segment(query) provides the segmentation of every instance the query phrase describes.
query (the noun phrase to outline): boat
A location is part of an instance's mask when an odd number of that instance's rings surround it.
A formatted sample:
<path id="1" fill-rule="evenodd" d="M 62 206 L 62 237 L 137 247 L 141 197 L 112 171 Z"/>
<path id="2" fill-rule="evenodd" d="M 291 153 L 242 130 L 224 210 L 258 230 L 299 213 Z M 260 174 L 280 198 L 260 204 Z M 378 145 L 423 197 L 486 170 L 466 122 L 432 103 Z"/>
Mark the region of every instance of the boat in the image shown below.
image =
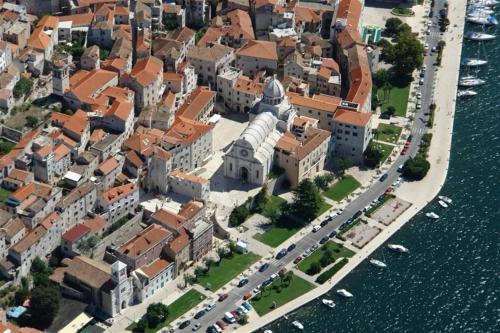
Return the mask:
<path id="1" fill-rule="evenodd" d="M 401 245 L 397 244 L 388 244 L 388 248 L 396 252 L 403 253 L 407 253 L 410 251 L 407 248 Z"/>
<path id="2" fill-rule="evenodd" d="M 322 299 L 322 303 L 327 306 L 331 308 L 334 308 L 336 305 L 333 300 L 326 299 Z"/>
<path id="3" fill-rule="evenodd" d="M 488 26 L 497 25 L 498 23 L 497 19 L 493 16 L 489 15 L 491 16 L 475 16 L 467 17 L 466 20 L 468 22 L 476 24 L 479 24 L 484 26 Z"/>
<path id="4" fill-rule="evenodd" d="M 336 291 L 337 293 L 338 294 L 344 297 L 349 298 L 353 297 L 353 294 L 349 292 L 345 289 L 340 289 Z"/>
<path id="5" fill-rule="evenodd" d="M 444 208 L 448 208 L 448 204 L 445 202 L 441 200 L 438 201 L 439 205 L 440 205 Z"/>
<path id="6" fill-rule="evenodd" d="M 265 330 L 264 333 L 273 333 L 273 331 L 268 329 L 269 330 Z"/>
<path id="7" fill-rule="evenodd" d="M 467 13 L 468 16 L 474 16 L 480 14 L 487 15 L 491 15 L 495 13 L 493 9 L 489 8 L 490 7 L 471 5 L 473 6 L 469 6 Z"/>
<path id="8" fill-rule="evenodd" d="M 457 96 L 462 97 L 474 96 L 477 95 L 477 92 L 473 90 L 467 89 L 469 90 L 464 90 L 458 91 Z"/>
<path id="9" fill-rule="evenodd" d="M 489 34 L 480 32 L 468 31 L 470 32 L 466 32 L 465 37 L 467 39 L 475 41 L 485 41 L 492 40 L 496 38 L 496 36 L 492 34 Z"/>
<path id="10" fill-rule="evenodd" d="M 371 258 L 370 263 L 373 265 L 380 268 L 385 268 L 388 266 L 385 263 L 379 260 L 373 259 L 372 260 Z"/>
<path id="11" fill-rule="evenodd" d="M 293 320 L 292 325 L 296 327 L 297 329 L 302 330 L 304 329 L 304 326 L 298 321 L 294 321 Z"/>
<path id="12" fill-rule="evenodd" d="M 471 1 L 470 4 L 473 5 L 481 6 L 485 6 L 489 7 L 494 6 L 498 4 L 498 1 L 496 0 L 477 0 L 475 1 Z"/>
<path id="13" fill-rule="evenodd" d="M 467 76 L 469 77 L 464 77 L 459 80 L 459 86 L 468 87 L 470 87 L 482 85 L 486 83 L 487 82 L 483 80 L 475 77 L 471 77 Z"/>
<path id="14" fill-rule="evenodd" d="M 444 196 L 438 196 L 438 200 L 439 199 L 443 201 L 448 204 L 451 204 L 452 203 L 452 199 L 448 197 Z"/>
<path id="15" fill-rule="evenodd" d="M 488 62 L 489 61 L 477 58 L 464 58 L 461 63 L 464 66 L 474 67 L 486 65 Z"/>
<path id="16" fill-rule="evenodd" d="M 439 217 L 440 216 L 433 212 L 429 212 L 425 214 L 428 218 L 434 219 L 438 219 Z"/>

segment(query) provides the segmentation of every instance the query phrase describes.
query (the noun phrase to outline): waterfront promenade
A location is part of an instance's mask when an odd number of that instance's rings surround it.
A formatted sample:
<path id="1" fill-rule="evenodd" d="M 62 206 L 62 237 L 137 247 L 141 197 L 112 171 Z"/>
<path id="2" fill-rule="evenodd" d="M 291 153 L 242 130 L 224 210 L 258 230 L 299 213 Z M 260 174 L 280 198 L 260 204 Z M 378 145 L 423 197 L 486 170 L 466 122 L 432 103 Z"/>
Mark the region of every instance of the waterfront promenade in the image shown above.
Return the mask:
<path id="1" fill-rule="evenodd" d="M 438 71 L 435 83 L 434 101 L 437 106 L 434 117 L 434 125 L 430 132 L 433 136 L 428 159 L 431 164 L 431 168 L 428 174 L 421 182 L 405 182 L 396 192 L 397 196 L 412 203 L 412 207 L 399 216 L 395 221 L 354 256 L 350 260 L 330 281 L 262 317 L 258 318 L 252 316 L 249 324 L 239 328 L 234 332 L 250 332 L 258 329 L 326 293 L 389 238 L 432 200 L 438 194 L 445 182 L 448 169 L 451 146 L 456 96 L 456 85 L 458 81 L 466 5 L 465 0 L 456 2 L 450 2 L 449 15 L 450 24 L 447 32 L 443 35 L 446 45 L 443 55 L 443 61 Z"/>

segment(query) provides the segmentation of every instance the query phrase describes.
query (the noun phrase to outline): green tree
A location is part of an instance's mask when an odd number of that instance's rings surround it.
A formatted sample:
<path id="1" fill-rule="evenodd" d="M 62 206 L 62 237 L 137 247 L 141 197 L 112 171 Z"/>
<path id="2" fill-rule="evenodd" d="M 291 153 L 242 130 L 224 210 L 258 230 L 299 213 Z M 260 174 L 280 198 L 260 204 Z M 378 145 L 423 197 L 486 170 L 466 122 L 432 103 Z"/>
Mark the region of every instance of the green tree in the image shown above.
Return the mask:
<path id="1" fill-rule="evenodd" d="M 30 93 L 33 85 L 33 83 L 31 80 L 24 77 L 20 77 L 22 78 L 15 84 L 13 91 L 13 94 L 15 98 L 19 98 L 26 95 Z"/>
<path id="2" fill-rule="evenodd" d="M 263 208 L 265 206 L 269 199 L 268 192 L 268 187 L 266 183 L 265 183 L 257 194 L 254 199 L 254 205 L 255 209 L 259 210 Z"/>
<path id="3" fill-rule="evenodd" d="M 321 267 L 325 267 L 329 265 L 330 264 L 332 260 L 331 256 L 330 256 L 325 253 L 323 253 L 322 257 L 320 259 L 320 263 Z"/>
<path id="4" fill-rule="evenodd" d="M 430 164 L 423 155 L 419 154 L 414 158 L 410 158 L 404 163 L 402 173 L 405 178 L 411 180 L 420 180 L 424 178 L 428 172 L 430 168 Z"/>
<path id="5" fill-rule="evenodd" d="M 77 248 L 81 251 L 85 253 L 88 253 L 92 251 L 95 247 L 98 244 L 99 240 L 96 236 L 92 235 L 91 236 L 84 240 L 83 240 L 79 243 Z"/>
<path id="6" fill-rule="evenodd" d="M 345 170 L 346 170 L 353 166 L 353 162 L 349 159 L 345 158 L 340 158 L 335 161 L 340 175 L 342 178 L 345 174 Z"/>
<path id="7" fill-rule="evenodd" d="M 397 29 L 397 33 L 398 35 L 402 33 L 411 33 L 411 28 L 408 24 L 404 23 L 400 25 L 399 25 Z"/>
<path id="8" fill-rule="evenodd" d="M 25 277 L 21 278 L 21 284 L 14 294 L 14 299 L 15 305 L 22 305 L 26 299 L 27 298 L 28 298 L 30 294 L 29 287 L 29 283 L 28 278 Z"/>
<path id="9" fill-rule="evenodd" d="M 246 203 L 244 204 L 236 207 L 231 213 L 229 219 L 229 226 L 234 227 L 238 226 L 244 222 L 250 214 L 250 210 L 247 208 Z"/>
<path id="10" fill-rule="evenodd" d="M 386 20 L 385 29 L 385 33 L 390 36 L 393 36 L 397 34 L 399 26 L 403 23 L 399 18 L 390 18 Z"/>
<path id="11" fill-rule="evenodd" d="M 35 116 L 29 115 L 25 117 L 26 121 L 26 125 L 31 128 L 36 128 L 39 122 L 39 119 Z"/>
<path id="12" fill-rule="evenodd" d="M 325 174 L 316 176 L 314 179 L 314 184 L 320 189 L 324 191 L 325 191 L 328 189 L 329 185 L 333 180 L 333 178 L 332 174 L 328 173 Z"/>
<path id="13" fill-rule="evenodd" d="M 238 317 L 237 321 L 239 325 L 246 325 L 248 322 L 248 315 L 245 314 Z"/>
<path id="14" fill-rule="evenodd" d="M 384 84 L 389 81 L 389 72 L 385 69 L 378 69 L 373 75 L 373 82 L 377 88 L 383 87 Z"/>
<path id="15" fill-rule="evenodd" d="M 50 325 L 57 314 L 61 298 L 59 291 L 55 288 L 42 286 L 35 286 L 32 290 L 30 300 L 30 304 L 29 311 L 31 315 L 34 322 L 38 323 L 42 326 L 46 327 Z"/>
<path id="16" fill-rule="evenodd" d="M 394 47 L 394 55 L 392 63 L 395 65 L 395 69 L 398 74 L 403 75 L 410 75 L 416 69 L 421 68 L 423 61 L 423 47 L 421 43 L 413 33 L 403 32 L 398 35 L 396 44 Z"/>
<path id="17" fill-rule="evenodd" d="M 148 306 L 145 316 L 149 327 L 155 327 L 166 319 L 168 315 L 168 307 L 162 303 L 153 303 Z"/>
<path id="18" fill-rule="evenodd" d="M 15 144 L 7 141 L 0 140 L 0 154 L 3 155 L 7 154 L 8 153 L 14 148 Z"/>
<path id="19" fill-rule="evenodd" d="M 396 112 L 396 108 L 393 106 L 388 106 L 386 110 L 386 113 L 392 116 L 394 116 L 395 112 Z"/>
<path id="20" fill-rule="evenodd" d="M 371 168 L 374 168 L 378 166 L 382 160 L 383 154 L 380 148 L 376 143 L 372 142 L 370 142 L 363 155 L 365 165 Z"/>
<path id="21" fill-rule="evenodd" d="M 315 218 L 321 207 L 324 201 L 323 197 L 321 195 L 319 190 L 314 183 L 310 180 L 306 178 L 300 182 L 298 186 L 293 190 L 293 195 L 294 197 L 292 207 L 291 207 L 294 214 L 295 214 L 303 219 L 308 222 Z"/>
<path id="22" fill-rule="evenodd" d="M 290 286 L 291 283 L 293 279 L 293 273 L 289 271 L 290 272 L 287 272 L 283 279 L 283 282 L 287 287 Z"/>
<path id="23" fill-rule="evenodd" d="M 147 321 L 144 319 L 140 319 L 137 323 L 135 327 L 134 328 L 134 332 L 144 333 L 147 328 Z"/>
<path id="24" fill-rule="evenodd" d="M 33 283 L 35 287 L 39 286 L 48 287 L 50 284 L 49 276 L 52 274 L 53 270 L 48 266 L 38 257 L 37 257 L 33 260 L 32 265 L 30 270 L 33 278 Z"/>
<path id="25" fill-rule="evenodd" d="M 313 262 L 310 266 L 307 272 L 309 275 L 313 275 L 317 274 L 321 271 L 321 267 L 320 263 L 316 262 Z"/>

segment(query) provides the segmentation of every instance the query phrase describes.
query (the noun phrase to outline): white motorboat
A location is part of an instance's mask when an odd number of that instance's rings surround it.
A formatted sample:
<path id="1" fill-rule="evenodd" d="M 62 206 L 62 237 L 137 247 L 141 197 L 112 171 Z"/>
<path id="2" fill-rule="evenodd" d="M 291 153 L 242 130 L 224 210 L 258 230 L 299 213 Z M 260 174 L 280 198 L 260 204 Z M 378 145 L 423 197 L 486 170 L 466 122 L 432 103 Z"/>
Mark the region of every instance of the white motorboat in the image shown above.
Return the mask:
<path id="1" fill-rule="evenodd" d="M 469 31 L 465 34 L 465 38 L 470 40 L 477 41 L 485 41 L 492 40 L 496 38 L 496 36 L 492 34 L 488 34 L 486 33 Z"/>
<path id="2" fill-rule="evenodd" d="M 468 87 L 472 87 L 482 85 L 486 83 L 486 81 L 475 77 L 464 77 L 459 80 L 459 86 Z"/>
<path id="3" fill-rule="evenodd" d="M 264 333 L 273 333 L 273 331 L 271 330 L 265 330 Z"/>
<path id="4" fill-rule="evenodd" d="M 473 17 L 468 17 L 467 16 L 466 21 L 471 23 L 478 24 L 485 26 L 488 26 L 497 25 L 498 23 L 497 19 L 493 16 L 471 16 Z"/>
<path id="5" fill-rule="evenodd" d="M 293 320 L 292 325 L 296 327 L 297 329 L 302 330 L 304 329 L 304 326 L 298 321 L 294 321 Z"/>
<path id="6" fill-rule="evenodd" d="M 322 303 L 327 306 L 331 308 L 334 308 L 336 305 L 333 300 L 327 299 L 322 299 Z"/>
<path id="7" fill-rule="evenodd" d="M 471 1 L 470 4 L 472 5 L 485 6 L 489 7 L 494 6 L 498 4 L 498 1 L 496 0 L 477 0 L 475 1 Z"/>
<path id="8" fill-rule="evenodd" d="M 451 204 L 453 200 L 451 198 L 444 196 L 438 196 L 438 198 L 448 204 Z"/>
<path id="9" fill-rule="evenodd" d="M 464 58 L 461 63 L 463 66 L 474 67 L 486 65 L 488 62 L 489 61 L 477 58 Z"/>
<path id="10" fill-rule="evenodd" d="M 425 214 L 428 218 L 434 219 L 438 219 L 439 217 L 440 216 L 433 212 L 429 212 Z"/>
<path id="11" fill-rule="evenodd" d="M 373 265 L 380 268 L 385 268 L 388 266 L 385 263 L 379 260 L 375 259 L 371 259 L 370 262 Z"/>
<path id="12" fill-rule="evenodd" d="M 457 96 L 460 97 L 465 97 L 476 96 L 477 94 L 477 92 L 473 90 L 467 89 L 469 90 L 464 90 L 458 91 Z"/>
<path id="13" fill-rule="evenodd" d="M 440 205 L 444 208 L 448 208 L 448 204 L 445 202 L 441 200 L 438 201 L 439 205 Z"/>
<path id="14" fill-rule="evenodd" d="M 494 10 L 488 7 L 484 7 L 470 6 L 467 12 L 467 16 L 472 16 L 483 15 L 481 16 L 487 15 L 491 15 L 495 13 Z"/>
<path id="15" fill-rule="evenodd" d="M 410 251 L 407 248 L 401 245 L 397 244 L 388 244 L 388 248 L 396 252 L 403 253 L 407 253 Z"/>
<path id="16" fill-rule="evenodd" d="M 337 293 L 338 294 L 344 297 L 349 298 L 353 297 L 353 294 L 349 292 L 345 289 L 340 289 L 336 291 Z"/>

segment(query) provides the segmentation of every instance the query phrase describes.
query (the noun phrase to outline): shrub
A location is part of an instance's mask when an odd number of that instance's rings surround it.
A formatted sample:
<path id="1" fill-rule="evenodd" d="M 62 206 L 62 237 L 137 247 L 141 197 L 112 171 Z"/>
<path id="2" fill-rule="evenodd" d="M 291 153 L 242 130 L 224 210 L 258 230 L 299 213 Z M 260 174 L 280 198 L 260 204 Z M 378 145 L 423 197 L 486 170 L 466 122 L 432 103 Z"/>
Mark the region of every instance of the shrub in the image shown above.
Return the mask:
<path id="1" fill-rule="evenodd" d="M 422 154 L 418 154 L 415 158 L 410 158 L 404 163 L 402 173 L 405 178 L 409 180 L 420 180 L 424 178 L 428 172 L 430 168 L 430 164 Z"/>
<path id="2" fill-rule="evenodd" d="M 33 85 L 33 83 L 31 80 L 24 77 L 20 77 L 22 78 L 15 84 L 13 91 L 13 94 L 15 98 L 19 98 L 26 95 L 30 93 Z"/>
<path id="3" fill-rule="evenodd" d="M 344 258 L 336 264 L 331 268 L 323 273 L 317 277 L 316 282 L 322 284 L 328 280 L 337 272 L 344 266 L 348 263 L 348 258 Z"/>
<path id="4" fill-rule="evenodd" d="M 315 262 L 311 264 L 307 272 L 307 274 L 312 275 L 314 275 L 320 272 L 321 270 L 321 265 L 319 263 Z"/>

